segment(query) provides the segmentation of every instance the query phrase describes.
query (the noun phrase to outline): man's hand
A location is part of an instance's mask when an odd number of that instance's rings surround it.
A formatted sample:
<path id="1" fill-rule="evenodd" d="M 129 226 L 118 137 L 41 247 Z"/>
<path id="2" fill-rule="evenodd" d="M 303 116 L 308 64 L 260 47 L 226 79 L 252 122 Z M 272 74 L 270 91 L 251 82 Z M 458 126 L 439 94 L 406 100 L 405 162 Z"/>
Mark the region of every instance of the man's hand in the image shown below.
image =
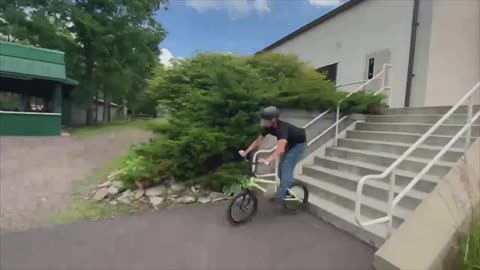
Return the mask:
<path id="1" fill-rule="evenodd" d="M 258 161 L 258 163 L 266 165 L 269 165 L 269 163 L 266 159 L 262 158 L 259 158 Z"/>
<path id="2" fill-rule="evenodd" d="M 240 156 L 243 156 L 241 157 L 246 158 L 247 154 L 246 151 L 242 150 L 239 151 Z"/>

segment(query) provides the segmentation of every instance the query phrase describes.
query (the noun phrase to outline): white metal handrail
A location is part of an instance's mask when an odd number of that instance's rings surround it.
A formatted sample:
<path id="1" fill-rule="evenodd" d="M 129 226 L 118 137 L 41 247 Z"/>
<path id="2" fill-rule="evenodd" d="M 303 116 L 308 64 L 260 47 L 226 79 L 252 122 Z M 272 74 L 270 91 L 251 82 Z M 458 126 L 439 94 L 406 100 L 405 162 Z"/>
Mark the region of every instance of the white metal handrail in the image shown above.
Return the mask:
<path id="1" fill-rule="evenodd" d="M 360 91 L 367 85 L 373 81 L 378 79 L 382 76 L 382 86 L 379 90 L 374 93 L 374 95 L 376 95 L 386 90 L 391 90 L 391 87 L 387 86 L 387 76 L 388 72 L 392 65 L 388 64 L 384 64 L 382 68 L 382 71 L 377 74 L 373 77 L 358 87 L 358 88 L 351 92 L 341 100 L 337 103 L 336 117 L 335 128 L 335 132 L 334 145 L 337 146 L 338 142 L 339 123 L 340 119 L 340 106 L 342 102 L 355 93 L 359 92 Z M 390 92 L 389 97 L 388 105 L 391 106 L 392 92 L 391 94 Z"/>
<path id="2" fill-rule="evenodd" d="M 380 72 L 372 78 L 368 80 L 364 81 L 358 81 L 345 84 L 337 85 L 337 88 L 342 86 L 358 84 L 359 83 L 364 83 L 354 91 L 350 93 L 343 99 L 337 105 L 337 111 L 336 122 L 334 123 L 324 131 L 313 139 L 308 142 L 307 145 L 308 147 L 328 132 L 335 127 L 336 131 L 335 138 L 335 146 L 336 146 L 338 134 L 338 127 L 341 122 L 347 118 L 347 115 L 339 119 L 339 109 L 340 103 L 350 96 L 354 93 L 359 91 L 371 82 L 379 79 L 382 75 L 382 88 L 375 93 L 375 95 L 387 89 L 392 89 L 386 86 L 386 81 L 387 69 L 392 66 L 388 64 L 384 64 L 381 72 Z M 305 130 L 307 128 L 315 122 L 320 119 L 331 111 L 329 108 L 303 126 Z M 262 153 L 269 153 L 275 150 L 277 146 L 271 147 L 273 148 L 262 150 L 256 151 L 253 157 L 253 160 L 257 160 L 257 156 Z M 265 177 L 278 176 L 278 165 L 276 161 L 275 172 L 276 173 L 259 175 L 259 177 Z M 252 171 L 254 171 L 256 167 L 255 163 L 252 167 Z"/>
<path id="3" fill-rule="evenodd" d="M 400 201 L 420 180 L 430 169 L 451 147 L 466 131 L 467 133 L 465 140 L 465 151 L 469 147 L 471 139 L 471 128 L 474 122 L 480 118 L 480 111 L 473 115 L 473 96 L 480 88 L 480 82 L 479 82 L 469 91 L 439 120 L 402 155 L 383 172 L 384 173 L 373 175 L 368 175 L 361 178 L 357 186 L 355 208 L 355 219 L 358 224 L 362 226 L 367 226 L 384 222 L 388 222 L 387 229 L 387 238 L 390 236 L 392 231 L 393 211 Z M 469 100 L 468 105 L 467 121 L 463 127 L 440 151 L 406 187 L 405 186 L 398 195 L 394 197 L 395 179 L 395 168 L 402 162 L 442 124 L 447 119 L 467 100 Z M 362 196 L 363 187 L 366 181 L 370 179 L 382 179 L 389 176 L 390 183 L 389 184 L 388 204 L 387 215 L 384 217 L 362 222 L 361 214 Z"/>

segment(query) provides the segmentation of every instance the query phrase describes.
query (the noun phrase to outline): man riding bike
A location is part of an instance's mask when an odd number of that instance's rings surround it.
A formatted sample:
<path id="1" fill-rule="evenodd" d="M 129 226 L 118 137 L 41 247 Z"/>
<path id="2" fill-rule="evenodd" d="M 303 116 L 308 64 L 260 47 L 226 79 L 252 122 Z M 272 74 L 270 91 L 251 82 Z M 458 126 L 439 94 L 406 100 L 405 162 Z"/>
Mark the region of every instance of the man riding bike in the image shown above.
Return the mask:
<path id="1" fill-rule="evenodd" d="M 275 198 L 277 203 L 281 203 L 287 192 L 287 189 L 294 183 L 294 170 L 296 165 L 302 156 L 307 146 L 305 130 L 303 128 L 299 128 L 289 123 L 279 120 L 280 112 L 274 105 L 263 109 L 261 113 L 261 123 L 264 128 L 260 136 L 245 150 L 240 150 L 240 156 L 245 157 L 251 152 L 255 150 L 260 146 L 266 135 L 269 134 L 277 138 L 277 146 L 274 152 L 267 158 L 259 158 L 258 163 L 267 165 L 277 158 L 281 157 L 279 168 L 280 187 L 278 190 Z"/>

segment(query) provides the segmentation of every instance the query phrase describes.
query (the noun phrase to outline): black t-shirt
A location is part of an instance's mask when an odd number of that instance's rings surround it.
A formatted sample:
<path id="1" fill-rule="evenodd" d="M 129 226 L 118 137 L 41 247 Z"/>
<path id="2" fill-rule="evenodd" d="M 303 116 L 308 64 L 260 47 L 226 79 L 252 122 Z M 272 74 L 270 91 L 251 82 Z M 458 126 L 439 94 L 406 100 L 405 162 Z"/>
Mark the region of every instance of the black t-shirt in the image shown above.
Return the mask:
<path id="1" fill-rule="evenodd" d="M 277 140 L 286 139 L 287 141 L 287 150 L 292 149 L 295 145 L 307 142 L 306 141 L 306 137 L 305 130 L 302 128 L 297 127 L 289 123 L 285 122 L 279 120 L 276 127 L 264 128 L 261 135 L 265 136 L 268 134 L 277 137 Z"/>

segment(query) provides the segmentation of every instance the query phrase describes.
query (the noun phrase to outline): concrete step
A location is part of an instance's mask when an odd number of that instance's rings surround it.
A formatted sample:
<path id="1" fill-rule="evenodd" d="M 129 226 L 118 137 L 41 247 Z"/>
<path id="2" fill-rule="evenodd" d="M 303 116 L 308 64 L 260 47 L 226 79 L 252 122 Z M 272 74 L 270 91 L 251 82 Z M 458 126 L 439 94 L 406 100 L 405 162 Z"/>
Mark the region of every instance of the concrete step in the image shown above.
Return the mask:
<path id="1" fill-rule="evenodd" d="M 375 174 L 381 174 L 386 170 L 387 166 L 382 166 L 370 164 L 362 162 L 356 162 L 352 163 L 347 160 L 339 160 L 343 169 L 340 171 L 342 172 L 354 174 L 360 176 Z M 422 192 L 427 193 L 431 192 L 434 188 L 439 182 L 441 178 L 434 176 L 428 175 L 424 175 L 420 181 L 415 185 L 413 189 Z M 396 185 L 397 185 L 403 188 L 405 187 L 416 177 L 417 173 L 400 169 L 396 169 Z M 383 181 L 385 183 L 389 183 L 389 178 L 387 177 L 383 179 L 379 179 L 379 181 Z M 338 165 L 336 165 L 332 168 L 338 167 Z M 316 165 L 314 157 L 314 165 Z M 324 159 L 329 157 L 323 157 Z M 338 159 L 334 160 L 337 161 Z"/>
<path id="2" fill-rule="evenodd" d="M 403 133 L 381 132 L 368 131 L 348 130 L 347 133 L 346 138 L 353 139 L 366 140 L 370 140 L 388 142 L 395 142 L 407 144 L 414 144 L 417 140 L 421 138 L 422 134 Z M 422 143 L 426 145 L 439 146 L 444 146 L 454 137 L 452 136 L 431 135 Z M 465 143 L 466 137 L 461 137 L 454 143 L 453 147 L 458 148 L 463 148 Z M 477 138 L 472 138 L 470 143 L 473 143 Z"/>
<path id="3" fill-rule="evenodd" d="M 434 125 L 427 124 L 405 123 L 379 123 L 365 122 L 363 123 L 356 123 L 356 130 L 363 131 L 393 132 L 405 133 L 424 134 Z M 442 125 L 434 131 L 433 135 L 445 135 L 454 136 L 464 127 L 461 125 Z M 472 127 L 472 136 L 479 137 L 480 135 L 480 126 L 477 125 Z"/>
<path id="4" fill-rule="evenodd" d="M 356 224 L 354 211 L 351 210 L 315 194 L 311 193 L 309 196 L 309 211 L 316 216 L 338 228 L 344 231 L 352 234 L 373 247 L 379 248 L 383 244 L 386 233 L 386 223 L 382 224 L 377 224 L 366 227 L 361 226 Z M 363 219 L 368 220 L 365 216 Z"/>
<path id="5" fill-rule="evenodd" d="M 343 187 L 302 174 L 298 178 L 297 180 L 304 183 L 308 188 L 310 193 L 335 203 L 343 207 L 353 211 L 355 207 L 355 192 Z M 383 217 L 387 215 L 387 205 L 386 201 L 379 200 L 371 197 L 363 195 L 362 214 L 368 219 L 374 219 Z M 405 219 L 410 215 L 411 211 L 402 207 L 398 207 L 394 210 L 393 227 L 398 228 Z"/>
<path id="6" fill-rule="evenodd" d="M 439 106 L 435 107 L 420 107 L 414 108 L 416 107 L 404 108 L 395 108 L 385 109 L 384 111 L 384 115 L 388 115 L 409 114 L 442 114 L 442 115 L 448 112 L 452 107 L 453 106 Z M 468 110 L 467 106 L 460 106 L 455 112 L 455 114 L 466 114 Z M 473 107 L 473 111 L 477 113 L 480 109 L 480 105 L 474 105 Z"/>
<path id="7" fill-rule="evenodd" d="M 411 144 L 394 143 L 390 143 L 378 141 L 359 140 L 349 139 L 341 138 L 343 139 L 338 139 L 338 147 L 345 148 L 349 148 L 359 150 L 364 150 L 374 152 L 384 153 L 397 155 L 401 155 L 411 147 Z M 430 159 L 437 155 L 441 149 L 441 147 L 429 146 L 425 145 L 421 145 L 413 151 L 413 153 L 409 156 L 416 157 L 426 159 Z M 442 156 L 440 160 L 451 162 L 456 162 L 464 153 L 462 149 L 452 148 Z"/>
<path id="8" fill-rule="evenodd" d="M 357 175 L 325 167 L 314 165 L 310 165 L 303 168 L 303 174 L 319 180 L 343 187 L 353 192 L 357 190 L 358 183 L 362 176 Z M 386 202 L 388 198 L 389 185 L 386 181 L 372 179 L 365 182 L 363 190 L 364 197 L 365 196 L 371 197 Z M 413 211 L 426 196 L 428 194 L 413 190 L 399 202 L 400 206 Z M 396 185 L 394 189 L 394 193 L 397 194 L 402 191 L 402 187 Z"/>
<path id="9" fill-rule="evenodd" d="M 330 147 L 326 149 L 325 156 L 330 157 L 343 159 L 377 165 L 384 167 L 388 167 L 396 161 L 401 155 L 386 154 L 361 150 L 363 151 L 344 148 L 336 148 Z M 398 169 L 414 172 L 420 172 L 428 164 L 429 160 L 409 157 L 397 166 Z M 440 177 L 442 177 L 448 173 L 455 163 L 439 161 L 429 170 L 428 174 Z"/>
<path id="10" fill-rule="evenodd" d="M 426 114 L 421 115 L 411 114 L 403 114 L 398 115 L 368 115 L 367 122 L 392 123 L 409 123 L 430 124 L 434 124 L 438 122 L 445 114 L 432 114 L 424 115 Z M 467 114 L 453 114 L 443 122 L 443 124 L 462 125 L 466 123 L 467 119 Z M 477 119 L 475 123 L 480 126 L 480 119 Z"/>

